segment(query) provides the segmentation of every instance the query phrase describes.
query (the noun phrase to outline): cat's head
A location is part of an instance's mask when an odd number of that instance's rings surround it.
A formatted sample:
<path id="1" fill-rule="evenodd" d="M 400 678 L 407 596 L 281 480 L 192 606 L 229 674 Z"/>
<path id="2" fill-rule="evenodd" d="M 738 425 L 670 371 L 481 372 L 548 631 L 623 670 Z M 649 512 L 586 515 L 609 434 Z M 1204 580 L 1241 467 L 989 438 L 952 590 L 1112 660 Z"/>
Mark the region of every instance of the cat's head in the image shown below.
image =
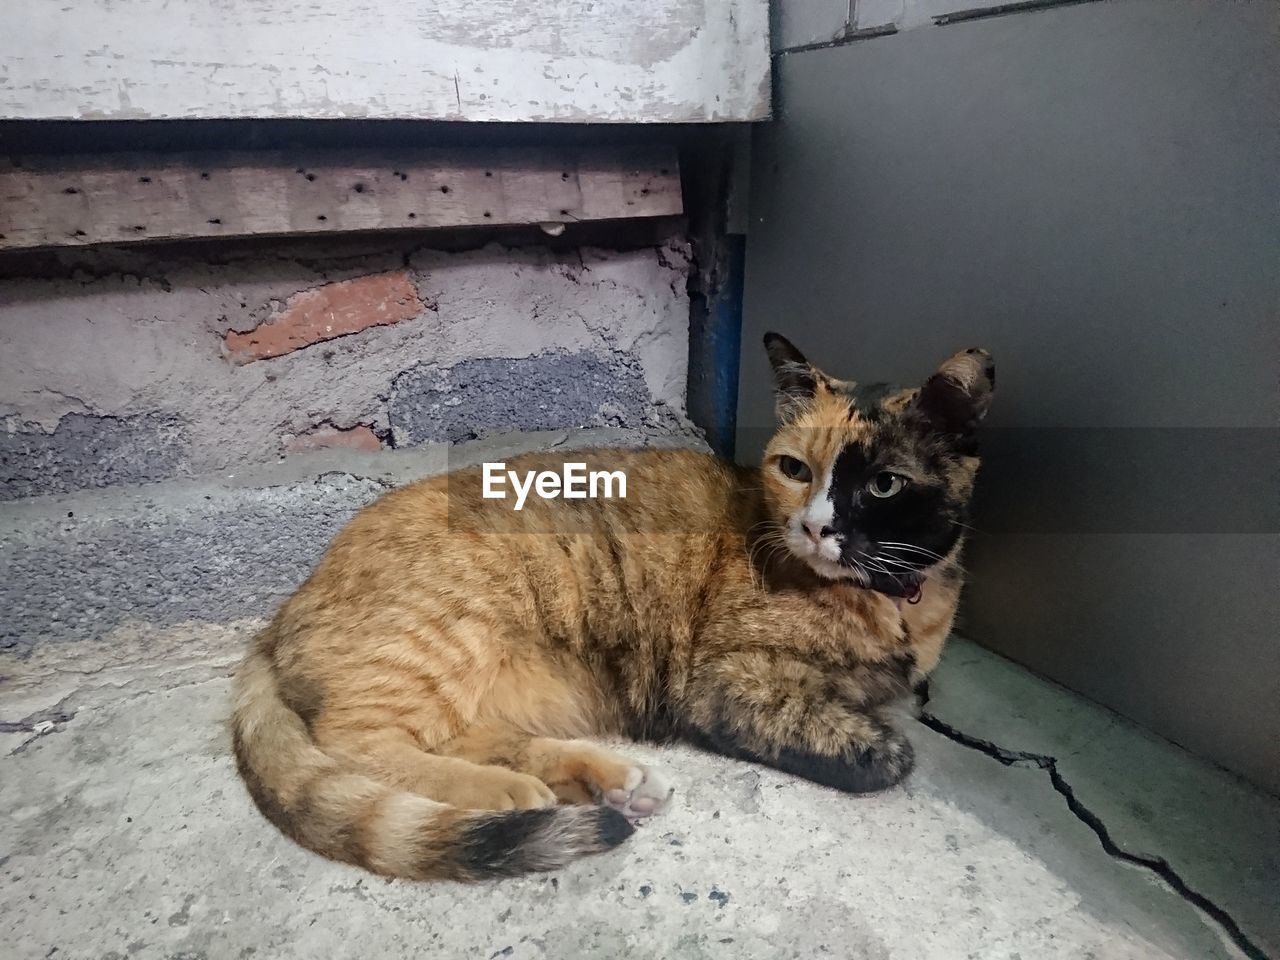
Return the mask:
<path id="1" fill-rule="evenodd" d="M 987 352 L 975 348 L 953 355 L 916 389 L 838 380 L 817 369 L 784 337 L 770 332 L 764 340 L 773 371 L 779 427 L 766 448 L 762 469 L 766 500 L 787 549 L 826 579 L 849 579 L 896 597 L 915 596 L 926 572 L 952 553 L 964 531 L 978 462 L 975 431 L 990 406 L 994 387 L 994 364 Z"/>

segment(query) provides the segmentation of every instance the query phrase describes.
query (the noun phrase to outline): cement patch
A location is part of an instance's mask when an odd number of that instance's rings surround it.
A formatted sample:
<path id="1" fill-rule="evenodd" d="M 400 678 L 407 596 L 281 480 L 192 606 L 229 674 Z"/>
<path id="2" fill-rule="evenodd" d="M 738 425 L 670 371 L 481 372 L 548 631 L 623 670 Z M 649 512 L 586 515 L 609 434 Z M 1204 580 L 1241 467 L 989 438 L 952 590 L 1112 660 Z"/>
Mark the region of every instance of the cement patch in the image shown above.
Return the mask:
<path id="1" fill-rule="evenodd" d="M 176 417 L 154 414 L 109 417 L 67 413 L 50 433 L 38 429 L 0 430 L 0 501 L 73 490 L 166 479 L 177 474 L 189 459 L 191 432 L 188 425 Z"/>
<path id="2" fill-rule="evenodd" d="M 6 570 L 5 615 L 0 621 L 0 651 L 26 655 L 39 643 L 102 637 L 119 624 L 139 620 L 167 624 L 193 619 L 225 621 L 252 611 L 269 611 L 303 581 L 340 525 L 384 489 L 375 482 L 337 473 L 301 488 L 227 491 L 215 499 L 169 503 L 160 489 L 131 516 L 108 519 L 68 511 L 68 516 L 8 533 L 0 544 L 0 566 Z"/>
<path id="3" fill-rule="evenodd" d="M 484 358 L 465 360 L 445 370 L 421 363 L 396 377 L 387 406 L 396 445 L 410 445 L 425 442 L 460 442 L 511 429 L 529 431 L 608 426 L 633 429 L 657 421 L 653 399 L 649 396 L 639 362 L 625 354 L 604 359 L 586 352 L 548 353 L 526 358 Z"/>
<path id="4" fill-rule="evenodd" d="M 11 434 L 51 432 L 67 414 L 108 417 L 137 431 L 153 422 L 179 422 L 188 430 L 180 468 L 191 475 L 278 459 L 295 439 L 326 425 L 340 431 L 363 425 L 378 438 L 392 432 L 387 399 L 397 378 L 423 364 L 444 372 L 480 359 L 492 362 L 476 374 L 521 361 L 553 391 L 539 398 L 523 393 L 520 413 L 546 405 L 546 416 L 515 417 L 506 425 L 584 422 L 576 381 L 585 379 L 594 395 L 619 405 L 619 414 L 591 417 L 590 423 L 683 422 L 688 344 L 687 249 L 675 238 L 657 246 L 626 250 L 487 247 L 460 252 L 388 246 L 386 240 L 312 245 L 305 253 L 284 244 L 223 251 L 219 263 L 187 255 L 76 251 L 72 276 L 9 278 L 0 282 L 0 421 L 9 424 L 10 460 L 24 453 Z M 76 461 L 73 430 L 45 456 L 53 470 L 18 465 L 6 496 L 24 496 L 170 476 L 177 464 L 164 445 L 117 441 L 108 472 L 90 447 Z M 349 334 L 241 366 L 229 361 L 223 341 L 231 330 L 276 331 L 266 320 L 290 317 L 290 303 L 311 335 Z M 413 377 L 403 383 L 401 419 L 419 436 L 466 434 L 467 406 L 474 403 L 488 433 L 502 409 L 478 390 L 442 410 L 442 424 L 432 425 L 409 392 Z M 573 384 L 543 368 L 541 359 L 554 353 L 581 359 Z M 387 305 L 399 322 L 355 328 L 380 312 Z M 352 317 L 349 296 L 361 289 L 370 297 Z M 603 370 L 620 378 L 611 390 L 598 382 Z M 556 414 L 557 391 L 575 408 Z M 421 383 L 431 401 L 449 401 Z"/>

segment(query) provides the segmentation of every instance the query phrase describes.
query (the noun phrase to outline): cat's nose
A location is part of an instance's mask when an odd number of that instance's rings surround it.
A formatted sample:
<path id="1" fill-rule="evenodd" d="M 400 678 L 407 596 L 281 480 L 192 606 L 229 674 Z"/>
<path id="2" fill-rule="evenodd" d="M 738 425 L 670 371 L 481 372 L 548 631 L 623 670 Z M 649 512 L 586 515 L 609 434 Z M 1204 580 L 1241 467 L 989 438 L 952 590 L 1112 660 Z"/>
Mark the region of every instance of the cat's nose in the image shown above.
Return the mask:
<path id="1" fill-rule="evenodd" d="M 831 526 L 822 526 L 819 531 L 814 523 L 804 522 L 802 526 L 806 534 L 812 541 L 816 543 L 825 538 L 833 536 L 836 531 Z"/>

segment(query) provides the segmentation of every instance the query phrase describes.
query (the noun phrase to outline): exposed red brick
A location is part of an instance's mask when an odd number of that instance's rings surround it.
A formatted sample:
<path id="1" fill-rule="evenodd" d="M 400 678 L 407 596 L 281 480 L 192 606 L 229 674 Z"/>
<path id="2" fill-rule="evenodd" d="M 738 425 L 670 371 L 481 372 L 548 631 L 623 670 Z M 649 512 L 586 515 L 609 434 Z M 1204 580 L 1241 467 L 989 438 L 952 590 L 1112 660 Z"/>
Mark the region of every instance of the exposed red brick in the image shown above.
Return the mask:
<path id="1" fill-rule="evenodd" d="M 293 453 L 316 449 L 331 448 L 341 448 L 361 450 L 381 450 L 381 442 L 368 425 L 360 424 L 347 428 L 338 428 L 327 424 L 316 428 L 305 434 L 293 437 L 286 442 L 286 452 Z"/>
<path id="2" fill-rule="evenodd" d="M 373 326 L 391 324 L 418 316 L 426 309 L 405 271 L 396 271 L 332 283 L 291 296 L 277 314 L 248 332 L 227 332 L 225 342 L 233 360 L 241 364 L 283 355 L 306 346 L 359 332 Z"/>

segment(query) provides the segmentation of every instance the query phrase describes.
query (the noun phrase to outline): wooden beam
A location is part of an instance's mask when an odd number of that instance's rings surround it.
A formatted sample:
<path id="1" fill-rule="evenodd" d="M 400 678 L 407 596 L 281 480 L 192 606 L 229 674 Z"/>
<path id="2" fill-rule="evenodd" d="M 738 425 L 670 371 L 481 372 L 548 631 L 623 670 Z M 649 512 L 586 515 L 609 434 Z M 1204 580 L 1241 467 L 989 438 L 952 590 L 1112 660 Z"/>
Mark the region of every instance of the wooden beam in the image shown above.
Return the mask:
<path id="1" fill-rule="evenodd" d="M 321 119 L 352 118 L 619 123 L 742 121 L 765 119 L 769 112 L 769 0 L 306 0 L 0 0 L 0 118 L 98 120 L 275 118 Z"/>
<path id="2" fill-rule="evenodd" d="M 8 161 L 0 165 L 0 250 L 190 238 L 302 234 L 493 225 L 553 224 L 585 221 L 678 215 L 683 211 L 675 147 L 544 150 L 414 151 L 365 153 L 340 151 L 158 155 L 120 155 Z"/>

